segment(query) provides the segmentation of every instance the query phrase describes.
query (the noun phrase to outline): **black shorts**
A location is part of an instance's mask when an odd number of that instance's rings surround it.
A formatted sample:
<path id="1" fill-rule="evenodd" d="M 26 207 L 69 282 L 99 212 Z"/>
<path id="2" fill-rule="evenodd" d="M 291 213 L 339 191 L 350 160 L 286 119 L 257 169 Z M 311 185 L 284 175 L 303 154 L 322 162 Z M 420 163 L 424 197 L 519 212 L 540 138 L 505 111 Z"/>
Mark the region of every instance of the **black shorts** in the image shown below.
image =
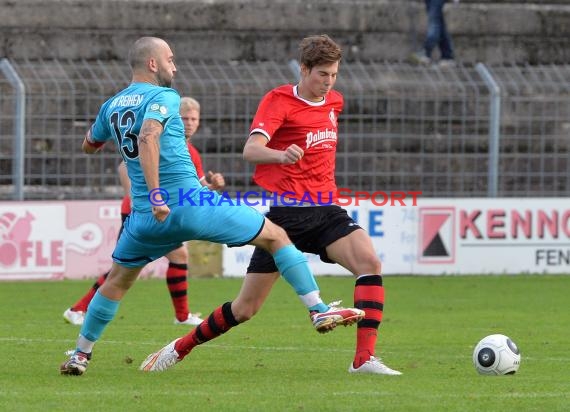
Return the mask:
<path id="1" fill-rule="evenodd" d="M 319 255 L 322 261 L 328 263 L 336 263 L 328 258 L 326 251 L 328 245 L 360 228 L 356 222 L 340 206 L 332 205 L 330 206 L 304 207 L 271 207 L 266 216 L 269 220 L 283 228 L 297 248 L 303 252 L 311 253 Z M 263 249 L 256 247 L 246 273 L 269 273 L 278 271 L 272 255 Z"/>

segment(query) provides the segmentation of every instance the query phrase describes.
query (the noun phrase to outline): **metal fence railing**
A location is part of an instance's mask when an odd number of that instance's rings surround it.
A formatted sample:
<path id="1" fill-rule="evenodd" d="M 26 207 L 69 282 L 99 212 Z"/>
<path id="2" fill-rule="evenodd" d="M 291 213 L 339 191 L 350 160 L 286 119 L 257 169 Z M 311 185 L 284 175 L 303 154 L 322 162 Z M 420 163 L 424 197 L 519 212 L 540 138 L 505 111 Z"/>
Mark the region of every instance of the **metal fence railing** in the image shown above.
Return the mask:
<path id="1" fill-rule="evenodd" d="M 342 62 L 337 87 L 345 95 L 345 110 L 341 116 L 337 164 L 337 185 L 355 190 L 418 190 L 428 197 L 467 197 L 495 195 L 512 197 L 567 196 L 569 192 L 570 66 L 483 66 L 498 87 L 498 105 L 491 105 L 494 96 L 477 67 L 459 66 L 452 68 L 427 67 L 379 62 Z M 93 120 L 102 102 L 131 81 L 127 63 L 114 61 L 56 60 L 9 60 L 9 64 L 25 88 L 25 111 L 17 112 L 17 88 L 13 80 L 0 71 L 0 200 L 14 199 L 20 179 L 24 199 L 88 199 L 117 197 L 121 193 L 115 170 L 119 160 L 114 148 L 108 147 L 98 156 L 82 155 L 80 148 L 84 132 Z M 174 85 L 182 95 L 192 95 L 202 103 L 202 123 L 194 142 L 202 153 L 206 168 L 223 172 L 230 192 L 254 188 L 251 179 L 252 167 L 243 161 L 241 154 L 252 117 L 263 94 L 279 84 L 297 81 L 295 64 L 284 62 L 234 62 L 178 61 L 178 70 Z M 24 116 L 23 177 L 16 167 L 16 126 L 20 114 Z M 493 115 L 498 122 L 497 141 L 493 142 Z"/>

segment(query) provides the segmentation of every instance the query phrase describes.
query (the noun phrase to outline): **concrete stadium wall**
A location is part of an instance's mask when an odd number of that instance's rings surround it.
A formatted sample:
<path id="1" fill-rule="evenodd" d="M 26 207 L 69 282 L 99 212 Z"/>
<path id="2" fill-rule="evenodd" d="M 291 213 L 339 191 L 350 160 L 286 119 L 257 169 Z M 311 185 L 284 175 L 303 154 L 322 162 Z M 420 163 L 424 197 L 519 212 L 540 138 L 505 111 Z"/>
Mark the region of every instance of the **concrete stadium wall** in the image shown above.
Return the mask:
<path id="1" fill-rule="evenodd" d="M 346 59 L 403 61 L 421 44 L 425 31 L 425 14 L 423 0 L 188 0 L 0 0 L 0 57 L 18 58 L 125 59 L 129 45 L 140 35 L 157 35 L 171 41 L 178 57 L 229 60 L 282 60 L 295 57 L 298 41 L 307 34 L 327 33 L 344 45 Z M 458 60 L 467 63 L 481 61 L 488 63 L 570 63 L 570 50 L 567 39 L 570 34 L 570 6 L 566 0 L 538 1 L 512 1 L 463 0 L 458 5 L 451 3 L 446 6 L 447 21 L 455 43 Z"/>

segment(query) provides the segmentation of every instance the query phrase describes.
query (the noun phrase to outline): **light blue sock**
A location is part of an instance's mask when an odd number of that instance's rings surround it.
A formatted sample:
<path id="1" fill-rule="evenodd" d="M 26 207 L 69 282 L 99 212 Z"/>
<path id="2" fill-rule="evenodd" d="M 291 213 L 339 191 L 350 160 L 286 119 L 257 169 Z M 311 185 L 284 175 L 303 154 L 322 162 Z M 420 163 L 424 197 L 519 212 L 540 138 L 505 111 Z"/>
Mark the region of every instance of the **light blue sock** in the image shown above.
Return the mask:
<path id="1" fill-rule="evenodd" d="M 107 325 L 114 317 L 118 309 L 119 301 L 112 300 L 105 297 L 97 291 L 90 303 L 87 310 L 84 322 L 79 334 L 89 341 L 93 343 L 99 339 L 103 331 Z"/>
<path id="2" fill-rule="evenodd" d="M 324 312 L 328 310 L 328 306 L 324 304 L 320 298 L 317 284 L 306 258 L 295 246 L 291 244 L 284 247 L 275 252 L 273 256 L 277 267 L 283 277 L 293 288 L 297 294 L 306 305 L 310 311 Z"/>

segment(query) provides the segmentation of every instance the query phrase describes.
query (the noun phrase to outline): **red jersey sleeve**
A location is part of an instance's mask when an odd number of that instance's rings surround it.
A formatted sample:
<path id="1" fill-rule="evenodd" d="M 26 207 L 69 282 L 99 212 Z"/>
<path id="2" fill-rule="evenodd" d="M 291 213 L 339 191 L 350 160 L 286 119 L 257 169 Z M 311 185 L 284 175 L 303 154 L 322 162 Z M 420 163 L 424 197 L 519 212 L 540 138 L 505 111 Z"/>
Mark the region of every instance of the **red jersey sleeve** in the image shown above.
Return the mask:
<path id="1" fill-rule="evenodd" d="M 201 157 L 199 151 L 190 143 L 187 144 L 191 159 L 196 169 L 197 173 L 197 175 L 200 181 L 205 178 L 205 175 L 203 169 Z"/>
<path id="2" fill-rule="evenodd" d="M 272 90 L 263 97 L 260 103 L 250 128 L 250 135 L 254 133 L 262 133 L 269 141 L 273 135 L 283 124 L 286 118 L 286 112 L 282 104 L 282 99 L 275 90 Z"/>

